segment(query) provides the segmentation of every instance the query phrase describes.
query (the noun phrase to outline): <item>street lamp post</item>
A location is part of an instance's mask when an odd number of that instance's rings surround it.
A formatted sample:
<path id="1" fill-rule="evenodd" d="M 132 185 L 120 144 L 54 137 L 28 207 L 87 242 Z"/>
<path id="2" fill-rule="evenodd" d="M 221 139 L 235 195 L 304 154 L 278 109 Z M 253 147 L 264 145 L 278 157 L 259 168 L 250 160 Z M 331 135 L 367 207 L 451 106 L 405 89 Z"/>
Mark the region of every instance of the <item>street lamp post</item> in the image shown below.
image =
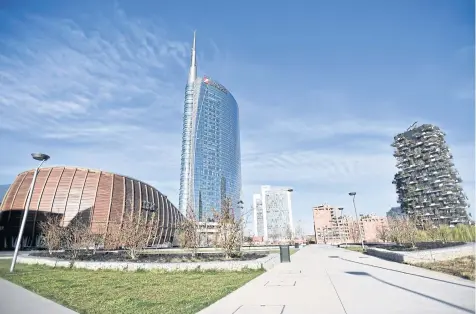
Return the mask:
<path id="1" fill-rule="evenodd" d="M 291 231 L 290 234 L 291 232 L 291 237 L 290 241 L 293 242 L 293 238 L 295 237 L 294 226 L 293 226 L 290 231 Z M 288 187 L 287 192 L 292 193 L 294 192 L 294 189 L 293 188 L 289 188 Z M 290 215 L 289 220 L 291 226 L 292 223 L 292 215 Z M 289 208 L 290 211 L 293 209 Z M 290 206 L 289 202 L 288 205 L 289 206 Z M 290 197 L 289 200 L 291 200 Z"/>
<path id="2" fill-rule="evenodd" d="M 353 197 L 353 204 L 357 221 L 359 233 L 360 238 L 363 251 L 364 250 L 365 250 L 363 239 L 363 237 L 361 229 L 360 222 L 356 207 L 355 202 L 355 200 L 356 192 L 350 192 L 349 195 Z"/>
<path id="3" fill-rule="evenodd" d="M 19 250 L 21 246 L 22 238 L 25 226 L 30 205 L 33 192 L 33 190 L 37 175 L 42 164 L 50 158 L 48 155 L 40 153 L 32 153 L 31 155 L 34 160 L 40 161 L 40 163 L 34 172 L 32 182 L 30 186 L 24 210 L 23 217 L 17 239 L 14 253 L 10 269 L 10 272 L 13 272 L 14 270 Z"/>
<path id="4" fill-rule="evenodd" d="M 341 222 L 339 222 L 339 219 L 342 219 L 342 216 L 343 208 L 341 207 L 337 209 L 340 211 L 340 215 L 339 218 L 336 218 L 337 222 L 337 225 L 339 234 L 339 238 L 342 243 L 342 233 Z"/>

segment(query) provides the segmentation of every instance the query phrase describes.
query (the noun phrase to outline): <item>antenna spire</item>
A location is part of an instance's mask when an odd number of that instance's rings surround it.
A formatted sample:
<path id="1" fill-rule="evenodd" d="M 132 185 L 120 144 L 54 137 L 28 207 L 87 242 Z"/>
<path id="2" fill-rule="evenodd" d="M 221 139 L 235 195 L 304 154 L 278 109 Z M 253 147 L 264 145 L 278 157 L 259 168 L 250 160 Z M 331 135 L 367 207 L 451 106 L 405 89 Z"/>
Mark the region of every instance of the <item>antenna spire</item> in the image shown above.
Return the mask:
<path id="1" fill-rule="evenodd" d="M 193 84 L 197 77 L 197 71 L 196 52 L 196 31 L 194 31 L 193 42 L 191 52 L 191 63 L 190 67 L 188 80 L 188 84 Z"/>

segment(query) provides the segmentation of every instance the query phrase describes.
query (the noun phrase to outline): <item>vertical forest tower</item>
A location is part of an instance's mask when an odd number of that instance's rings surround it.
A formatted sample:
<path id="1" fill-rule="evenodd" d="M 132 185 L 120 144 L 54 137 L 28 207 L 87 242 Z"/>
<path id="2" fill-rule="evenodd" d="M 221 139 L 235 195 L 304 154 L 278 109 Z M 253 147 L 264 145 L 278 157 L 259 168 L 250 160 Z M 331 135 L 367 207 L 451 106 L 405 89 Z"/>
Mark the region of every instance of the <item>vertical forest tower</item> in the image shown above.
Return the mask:
<path id="1" fill-rule="evenodd" d="M 398 169 L 393 182 L 396 186 L 398 198 L 403 213 L 414 219 L 420 227 L 424 224 L 439 225 L 454 225 L 468 222 L 467 208 L 469 207 L 466 196 L 461 186 L 462 181 L 452 161 L 453 157 L 445 140 L 445 134 L 439 127 L 429 124 L 424 124 L 419 126 L 414 125 L 404 132 L 395 136 L 393 144 Z"/>

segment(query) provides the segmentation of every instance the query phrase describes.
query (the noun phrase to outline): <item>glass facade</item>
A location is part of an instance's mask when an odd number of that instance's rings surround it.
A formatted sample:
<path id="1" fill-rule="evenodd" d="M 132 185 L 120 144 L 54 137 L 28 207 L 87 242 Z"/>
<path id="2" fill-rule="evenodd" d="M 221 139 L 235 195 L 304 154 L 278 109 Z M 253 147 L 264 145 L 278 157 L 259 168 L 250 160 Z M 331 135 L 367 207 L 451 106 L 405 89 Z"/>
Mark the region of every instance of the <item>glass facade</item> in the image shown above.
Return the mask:
<path id="1" fill-rule="evenodd" d="M 261 194 L 253 194 L 253 206 L 255 225 L 254 235 L 263 236 L 264 240 L 279 240 L 284 239 L 290 234 L 288 233 L 294 234 L 293 220 L 292 215 L 292 209 L 291 194 L 293 189 L 286 187 L 277 187 L 266 185 L 261 186 Z"/>
<path id="2" fill-rule="evenodd" d="M 226 197 L 231 199 L 233 209 L 238 213 L 240 208 L 239 203 L 241 196 L 241 164 L 239 118 L 238 104 L 230 92 L 223 86 L 217 82 L 207 77 L 199 78 L 194 81 L 193 86 L 187 85 L 184 115 L 184 132 L 182 150 L 182 167 L 180 201 L 180 208 L 182 212 L 186 211 L 188 206 L 192 207 L 197 218 L 202 221 L 211 218 L 211 209 L 220 209 L 222 200 Z"/>

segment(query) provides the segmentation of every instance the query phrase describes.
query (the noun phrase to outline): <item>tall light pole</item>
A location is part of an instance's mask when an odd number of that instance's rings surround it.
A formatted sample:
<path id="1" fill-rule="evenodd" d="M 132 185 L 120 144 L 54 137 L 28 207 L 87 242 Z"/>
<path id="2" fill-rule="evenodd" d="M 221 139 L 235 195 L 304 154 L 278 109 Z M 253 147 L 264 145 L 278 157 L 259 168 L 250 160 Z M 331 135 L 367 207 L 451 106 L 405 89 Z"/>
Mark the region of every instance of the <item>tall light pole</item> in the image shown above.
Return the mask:
<path id="1" fill-rule="evenodd" d="M 42 164 L 50 158 L 48 155 L 40 153 L 32 153 L 31 155 L 34 160 L 40 161 L 40 163 L 34 172 L 32 182 L 30 186 L 24 210 L 22 222 L 20 228 L 17 239 L 13 258 L 11 263 L 10 272 L 13 272 L 16 262 L 19 250 L 21 246 L 22 238 L 25 226 L 30 205 L 33 192 L 33 190 L 37 175 Z"/>
<path id="2" fill-rule="evenodd" d="M 294 237 L 295 237 L 294 227 L 293 223 L 292 214 L 291 195 L 292 192 L 294 192 L 294 190 L 293 188 L 289 188 L 288 187 L 287 192 L 289 192 L 288 196 L 288 200 L 289 212 L 288 210 L 289 217 L 289 221 L 288 225 L 289 225 L 291 230 L 290 231 L 291 235 L 290 240 L 292 242 Z"/>
<path id="3" fill-rule="evenodd" d="M 349 195 L 353 197 L 353 204 L 357 221 L 359 233 L 360 238 L 363 251 L 364 250 L 365 250 L 363 239 L 363 237 L 361 229 L 360 222 L 356 207 L 355 202 L 355 200 L 356 192 L 350 192 Z"/>
<path id="4" fill-rule="evenodd" d="M 337 224 L 339 235 L 340 240 L 342 243 L 342 230 L 341 225 L 342 225 L 339 221 L 339 219 L 342 219 L 342 215 L 343 209 L 342 207 L 338 208 L 339 212 L 340 210 L 340 216 L 341 217 L 337 218 Z"/>

